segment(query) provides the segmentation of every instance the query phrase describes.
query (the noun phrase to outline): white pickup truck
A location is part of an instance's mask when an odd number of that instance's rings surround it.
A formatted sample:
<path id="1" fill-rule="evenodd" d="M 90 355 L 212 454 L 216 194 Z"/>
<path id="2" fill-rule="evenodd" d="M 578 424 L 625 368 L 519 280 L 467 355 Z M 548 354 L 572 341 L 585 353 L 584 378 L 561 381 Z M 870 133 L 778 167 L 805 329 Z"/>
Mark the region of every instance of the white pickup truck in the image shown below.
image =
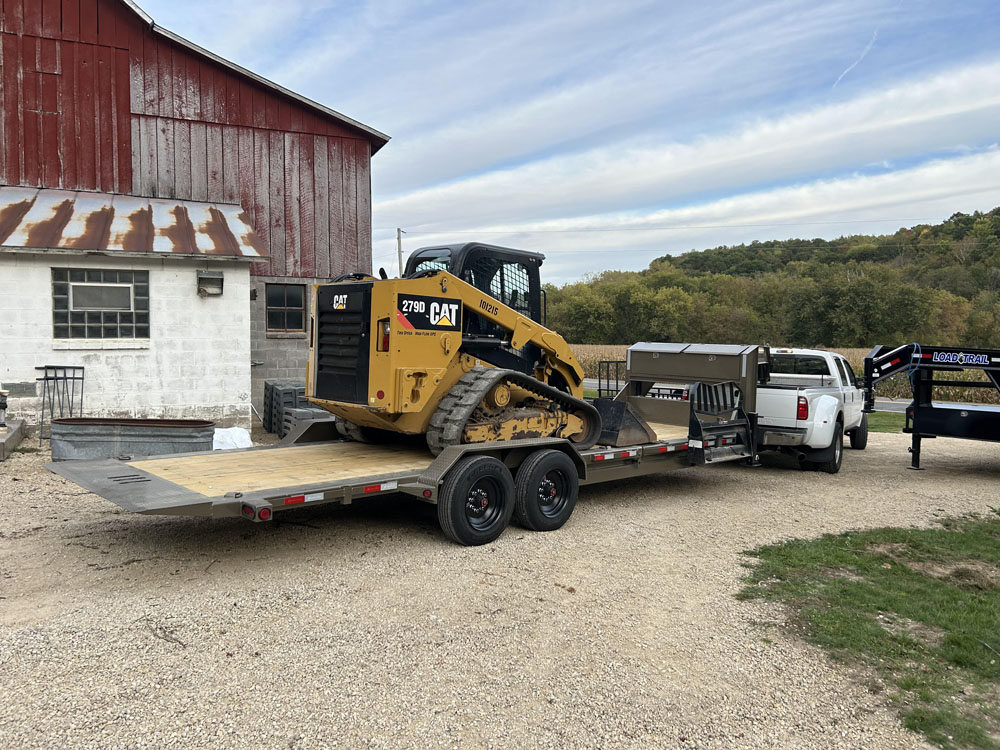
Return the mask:
<path id="1" fill-rule="evenodd" d="M 771 348 L 771 373 L 769 382 L 758 386 L 756 397 L 758 425 L 756 442 L 759 450 L 777 450 L 797 456 L 804 468 L 817 468 L 830 473 L 838 472 L 842 463 L 844 435 L 849 435 L 851 448 L 865 449 L 868 438 L 867 415 L 862 412 L 865 392 L 857 387 L 857 379 L 846 359 L 835 353 L 821 350 L 790 348 Z"/>

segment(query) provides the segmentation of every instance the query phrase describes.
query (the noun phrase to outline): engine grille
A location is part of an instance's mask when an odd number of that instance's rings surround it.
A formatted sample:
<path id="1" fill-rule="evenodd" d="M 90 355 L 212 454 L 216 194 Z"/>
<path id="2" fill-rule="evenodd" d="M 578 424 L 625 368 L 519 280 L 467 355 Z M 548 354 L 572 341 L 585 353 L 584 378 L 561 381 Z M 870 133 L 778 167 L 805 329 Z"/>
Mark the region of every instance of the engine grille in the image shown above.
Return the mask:
<path id="1" fill-rule="evenodd" d="M 316 360 L 316 398 L 353 403 L 365 403 L 367 399 L 368 373 L 369 366 L 371 283 L 355 283 L 320 287 L 317 301 Z"/>

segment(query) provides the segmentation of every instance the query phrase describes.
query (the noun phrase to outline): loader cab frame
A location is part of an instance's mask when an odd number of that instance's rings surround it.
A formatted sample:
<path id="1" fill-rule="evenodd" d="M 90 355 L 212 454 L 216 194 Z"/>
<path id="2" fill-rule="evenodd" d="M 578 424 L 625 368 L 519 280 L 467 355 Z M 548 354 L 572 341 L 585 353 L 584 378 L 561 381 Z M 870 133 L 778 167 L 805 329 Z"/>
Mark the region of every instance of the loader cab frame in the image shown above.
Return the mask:
<path id="1" fill-rule="evenodd" d="M 404 274 L 406 278 L 432 271 L 445 270 L 464 280 L 507 306 L 539 323 L 543 323 L 542 296 L 539 270 L 544 258 L 543 254 L 478 243 L 468 243 L 461 245 L 436 246 L 418 249 L 409 256 Z"/>

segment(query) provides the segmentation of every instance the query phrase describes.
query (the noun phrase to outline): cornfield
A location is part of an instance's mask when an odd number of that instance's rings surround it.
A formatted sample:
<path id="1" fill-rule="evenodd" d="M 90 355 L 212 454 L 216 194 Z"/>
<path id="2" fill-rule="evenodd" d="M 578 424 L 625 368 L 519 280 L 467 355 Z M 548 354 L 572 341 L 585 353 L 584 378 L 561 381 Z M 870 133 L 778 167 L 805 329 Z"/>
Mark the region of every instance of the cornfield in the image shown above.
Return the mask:
<path id="1" fill-rule="evenodd" d="M 598 362 L 606 360 L 625 360 L 628 345 L 575 344 L 571 347 L 589 379 L 598 377 Z M 935 398 L 945 401 L 959 401 L 981 403 L 1000 404 L 1000 393 L 995 389 L 967 389 L 951 387 L 935 388 Z M 880 383 L 877 388 L 879 397 L 910 400 L 911 394 L 910 385 L 904 375 Z M 832 349 L 846 358 L 858 376 L 864 373 L 864 359 L 870 350 L 859 348 Z M 947 379 L 973 382 L 986 380 L 980 370 L 964 370 L 948 374 Z"/>

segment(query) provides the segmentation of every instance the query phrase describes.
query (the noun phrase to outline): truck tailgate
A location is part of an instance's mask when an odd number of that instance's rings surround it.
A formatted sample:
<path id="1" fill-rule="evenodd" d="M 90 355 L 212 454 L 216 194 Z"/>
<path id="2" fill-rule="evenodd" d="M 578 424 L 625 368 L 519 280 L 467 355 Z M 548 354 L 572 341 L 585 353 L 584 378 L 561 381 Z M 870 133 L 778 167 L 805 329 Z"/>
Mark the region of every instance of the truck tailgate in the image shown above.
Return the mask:
<path id="1" fill-rule="evenodd" d="M 331 442 L 146 458 L 132 461 L 110 459 L 50 463 L 49 469 L 129 511 L 140 513 L 175 515 L 239 516 L 242 502 L 268 501 L 289 494 L 297 496 L 322 495 L 325 491 L 350 489 L 353 485 L 363 485 L 366 479 L 376 477 L 383 483 L 396 477 L 412 477 L 426 469 L 434 460 L 428 451 L 410 447 L 339 442 Z"/>

